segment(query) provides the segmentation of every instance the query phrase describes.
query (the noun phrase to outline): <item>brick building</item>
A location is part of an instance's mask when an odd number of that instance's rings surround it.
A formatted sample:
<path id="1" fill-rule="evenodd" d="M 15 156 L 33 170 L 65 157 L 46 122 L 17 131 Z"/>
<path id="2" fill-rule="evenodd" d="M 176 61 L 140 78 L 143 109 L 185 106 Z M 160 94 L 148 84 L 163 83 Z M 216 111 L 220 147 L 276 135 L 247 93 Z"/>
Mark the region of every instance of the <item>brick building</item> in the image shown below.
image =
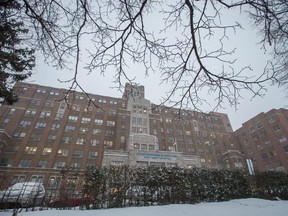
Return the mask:
<path id="1" fill-rule="evenodd" d="M 49 87 L 32 84 L 18 83 L 16 87 L 20 100 L 12 106 L 2 105 L 0 109 L 0 169 L 1 187 L 5 187 L 19 181 L 42 181 L 48 189 L 58 188 L 64 171 L 69 172 L 71 177 L 70 181 L 77 186 L 77 182 L 81 183 L 83 179 L 82 174 L 87 166 L 96 166 L 127 163 L 124 158 L 133 158 L 133 165 L 145 165 L 152 163 L 185 167 L 202 167 L 226 169 L 242 168 L 246 164 L 238 147 L 232 136 L 232 129 L 227 115 L 222 113 L 202 113 L 190 110 L 170 109 L 153 104 L 145 97 L 144 86 L 132 86 L 127 84 L 122 98 L 117 98 L 78 92 L 68 92 L 68 90 Z"/>
<path id="2" fill-rule="evenodd" d="M 250 160 L 255 171 L 267 171 L 272 170 L 283 171 L 287 172 L 288 168 L 288 110 L 284 109 L 273 109 L 266 113 L 261 113 L 249 120 L 242 124 L 242 127 L 235 131 L 234 133 L 240 149 L 243 153 L 243 159 Z"/>

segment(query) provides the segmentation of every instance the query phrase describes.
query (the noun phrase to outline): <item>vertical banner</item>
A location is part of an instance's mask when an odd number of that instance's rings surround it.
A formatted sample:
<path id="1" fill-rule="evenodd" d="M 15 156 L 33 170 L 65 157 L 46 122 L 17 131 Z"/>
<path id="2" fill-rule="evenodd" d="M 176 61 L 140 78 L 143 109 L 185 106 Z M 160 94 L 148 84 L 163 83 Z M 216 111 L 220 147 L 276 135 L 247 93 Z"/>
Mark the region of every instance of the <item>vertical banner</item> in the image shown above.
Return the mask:
<path id="1" fill-rule="evenodd" d="M 254 171 L 253 164 L 251 159 L 246 159 L 246 162 L 248 167 L 249 173 L 250 175 L 254 175 L 255 174 Z"/>

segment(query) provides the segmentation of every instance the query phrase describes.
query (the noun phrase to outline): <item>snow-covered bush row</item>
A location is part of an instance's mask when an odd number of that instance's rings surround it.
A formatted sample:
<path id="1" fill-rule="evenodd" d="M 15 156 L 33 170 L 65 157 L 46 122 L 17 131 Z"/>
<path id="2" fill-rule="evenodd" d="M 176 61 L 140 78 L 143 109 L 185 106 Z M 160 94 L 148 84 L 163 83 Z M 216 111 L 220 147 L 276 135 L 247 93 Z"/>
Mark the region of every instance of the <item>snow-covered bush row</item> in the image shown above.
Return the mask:
<path id="1" fill-rule="evenodd" d="M 95 208 L 105 208 L 144 205 L 157 205 L 177 203 L 190 203 L 220 201 L 241 198 L 252 197 L 252 190 L 250 186 L 250 181 L 244 173 L 239 171 L 196 169 L 184 169 L 173 167 L 158 167 L 156 166 L 142 167 L 114 166 L 116 167 L 92 168 L 87 170 L 85 177 L 84 193 L 94 198 L 92 206 Z"/>
<path id="2" fill-rule="evenodd" d="M 287 173 L 271 171 L 269 172 L 257 173 L 256 175 L 251 177 L 252 186 L 253 190 L 253 196 L 260 198 L 268 199 L 272 199 L 279 198 L 284 200 L 288 200 L 288 175 Z"/>

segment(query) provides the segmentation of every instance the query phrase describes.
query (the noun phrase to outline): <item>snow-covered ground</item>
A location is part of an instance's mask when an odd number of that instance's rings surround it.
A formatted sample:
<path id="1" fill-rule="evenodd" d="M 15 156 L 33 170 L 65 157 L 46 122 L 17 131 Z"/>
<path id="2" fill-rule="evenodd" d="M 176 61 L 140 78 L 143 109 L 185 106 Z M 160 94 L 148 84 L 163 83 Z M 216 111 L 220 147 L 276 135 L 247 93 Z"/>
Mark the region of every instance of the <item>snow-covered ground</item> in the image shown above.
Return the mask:
<path id="1" fill-rule="evenodd" d="M 249 199 L 241 199 L 233 200 L 225 202 L 211 203 L 189 204 L 179 204 L 159 206 L 139 207 L 132 207 L 108 209 L 94 210 L 58 210 L 54 209 L 50 210 L 22 212 L 18 213 L 18 216 L 80 216 L 78 215 L 85 216 L 150 216 L 156 215 L 159 216 L 288 216 L 288 201 L 273 201 L 251 198 Z M 11 216 L 13 211 L 5 211 L 7 212 L 0 211 L 0 216 Z"/>

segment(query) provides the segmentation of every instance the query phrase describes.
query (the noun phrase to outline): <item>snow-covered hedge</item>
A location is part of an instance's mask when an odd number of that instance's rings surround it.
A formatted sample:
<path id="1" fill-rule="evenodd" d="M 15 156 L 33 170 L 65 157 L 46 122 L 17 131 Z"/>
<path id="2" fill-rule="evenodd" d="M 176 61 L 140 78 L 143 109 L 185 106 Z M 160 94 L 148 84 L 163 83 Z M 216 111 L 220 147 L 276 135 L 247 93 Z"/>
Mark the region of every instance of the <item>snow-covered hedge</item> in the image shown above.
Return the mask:
<path id="1" fill-rule="evenodd" d="M 271 199 L 275 199 L 279 198 L 281 199 L 288 200 L 288 174 L 283 172 L 270 171 L 268 172 L 258 173 L 254 176 L 252 176 L 253 190 L 254 197 L 255 196 L 260 198 Z"/>
<path id="2" fill-rule="evenodd" d="M 145 205 L 157 205 L 177 203 L 186 203 L 209 202 L 251 197 L 252 193 L 249 179 L 244 172 L 237 171 L 219 170 L 200 169 L 196 168 L 192 169 L 183 169 L 175 167 L 159 167 L 155 166 L 143 167 L 113 166 L 115 167 L 93 168 L 89 168 L 85 175 L 84 193 L 90 196 L 94 197 L 92 208 L 106 208 L 130 206 Z"/>

